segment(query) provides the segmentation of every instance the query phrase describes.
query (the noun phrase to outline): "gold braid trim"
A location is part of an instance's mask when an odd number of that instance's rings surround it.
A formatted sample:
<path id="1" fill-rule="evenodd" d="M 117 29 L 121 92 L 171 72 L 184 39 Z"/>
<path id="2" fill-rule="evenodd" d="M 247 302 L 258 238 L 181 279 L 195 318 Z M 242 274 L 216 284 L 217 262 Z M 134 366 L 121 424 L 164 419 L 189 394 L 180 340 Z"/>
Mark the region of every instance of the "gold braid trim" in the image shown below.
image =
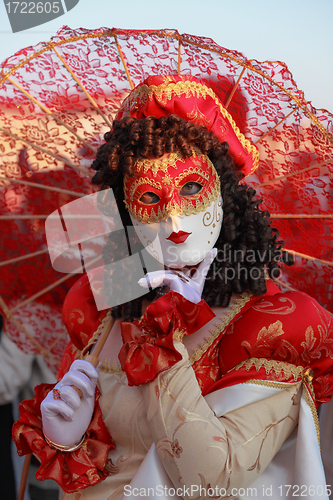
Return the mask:
<path id="1" fill-rule="evenodd" d="M 253 366 L 257 372 L 262 368 L 264 368 L 267 376 L 272 370 L 279 377 L 283 372 L 286 377 L 292 376 L 295 381 L 298 381 L 302 379 L 304 368 L 303 366 L 296 366 L 290 363 L 287 363 L 282 361 L 270 360 L 263 358 L 250 358 L 241 362 L 229 371 L 235 370 L 239 370 L 244 367 L 248 372 Z"/>
<path id="2" fill-rule="evenodd" d="M 216 327 L 208 332 L 212 335 L 205 338 L 206 342 L 199 344 L 199 347 L 195 349 L 193 353 L 189 358 L 190 362 L 193 363 L 201 358 L 201 357 L 213 343 L 223 330 L 227 327 L 230 322 L 241 310 L 244 306 L 250 299 L 252 295 L 247 292 L 245 292 L 240 295 L 230 307 L 230 309 L 226 315 L 222 318 L 220 322 L 214 325 Z"/>
<path id="3" fill-rule="evenodd" d="M 115 360 L 113 361 L 112 366 L 109 359 L 103 359 L 100 366 L 100 371 L 105 373 L 121 375 L 125 373 L 122 369 L 122 368 L 118 366 Z"/>
<path id="4" fill-rule="evenodd" d="M 320 431 L 319 420 L 317 410 L 313 400 L 310 394 L 309 388 L 308 388 L 307 384 L 303 382 L 303 388 L 305 399 L 307 403 L 310 407 L 312 415 L 316 429 L 318 442 L 319 446 L 319 449 L 321 449 L 320 438 Z"/>

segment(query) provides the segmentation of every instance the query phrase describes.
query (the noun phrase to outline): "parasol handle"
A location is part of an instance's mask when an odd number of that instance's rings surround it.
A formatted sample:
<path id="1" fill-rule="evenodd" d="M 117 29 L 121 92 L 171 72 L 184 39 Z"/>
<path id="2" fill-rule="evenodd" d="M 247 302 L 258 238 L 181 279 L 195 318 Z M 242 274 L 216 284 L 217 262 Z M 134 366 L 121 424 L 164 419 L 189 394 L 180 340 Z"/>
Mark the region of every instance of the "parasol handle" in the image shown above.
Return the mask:
<path id="1" fill-rule="evenodd" d="M 85 359 L 85 360 L 90 362 L 95 368 L 98 366 L 99 360 L 99 356 L 111 330 L 115 322 L 115 320 L 111 315 L 104 328 L 102 333 L 98 339 L 94 350 L 93 353 L 88 355 Z M 82 392 L 80 389 L 73 385 L 72 387 L 75 389 L 81 399 L 82 396 Z"/>
<path id="2" fill-rule="evenodd" d="M 18 495 L 18 500 L 24 500 L 24 498 L 29 469 L 30 464 L 31 460 L 32 454 L 26 454 L 21 474 L 20 487 Z"/>
<path id="3" fill-rule="evenodd" d="M 111 315 L 105 326 L 102 333 L 99 338 L 94 349 L 93 354 L 89 354 L 86 358 L 95 368 L 98 366 L 99 360 L 98 358 L 107 339 L 109 334 L 111 331 L 114 324 L 115 320 Z M 29 468 L 32 454 L 27 454 L 25 457 L 24 463 L 21 475 L 20 487 L 18 496 L 18 500 L 24 500 Z M 82 391 L 76 387 L 72 386 L 77 392 L 81 399 L 82 395 Z"/>

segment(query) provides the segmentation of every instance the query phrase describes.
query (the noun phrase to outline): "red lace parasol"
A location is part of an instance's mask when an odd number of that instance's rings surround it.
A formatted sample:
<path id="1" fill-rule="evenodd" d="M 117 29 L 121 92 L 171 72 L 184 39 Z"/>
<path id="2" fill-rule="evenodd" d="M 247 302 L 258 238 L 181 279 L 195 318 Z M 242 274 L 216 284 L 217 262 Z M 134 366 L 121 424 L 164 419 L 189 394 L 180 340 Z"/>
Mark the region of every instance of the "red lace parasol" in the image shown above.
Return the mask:
<path id="1" fill-rule="evenodd" d="M 254 186 L 273 218 L 287 249 L 295 253 L 296 265 L 290 268 L 284 267 L 279 281 L 282 287 L 302 290 L 315 297 L 323 305 L 333 311 L 332 260 L 333 236 L 332 208 L 333 136 L 333 115 L 326 111 L 314 109 L 297 87 L 287 67 L 281 62 L 260 62 L 248 59 L 240 53 L 223 48 L 208 38 L 180 34 L 175 30 L 142 31 L 101 28 L 94 30 L 64 28 L 49 42 L 21 50 L 2 65 L 0 77 L 0 136 L 1 140 L 0 191 L 2 246 L 0 253 L 0 290 L 2 310 L 7 317 L 7 329 L 24 351 L 43 352 L 50 366 L 56 369 L 66 341 L 60 315 L 62 300 L 74 277 L 55 272 L 50 264 L 45 241 L 44 220 L 54 210 L 78 197 L 91 193 L 89 166 L 123 99 L 131 89 L 151 74 L 187 74 L 207 80 L 226 106 L 241 130 L 259 148 L 260 160 L 259 169 L 245 180 Z"/>

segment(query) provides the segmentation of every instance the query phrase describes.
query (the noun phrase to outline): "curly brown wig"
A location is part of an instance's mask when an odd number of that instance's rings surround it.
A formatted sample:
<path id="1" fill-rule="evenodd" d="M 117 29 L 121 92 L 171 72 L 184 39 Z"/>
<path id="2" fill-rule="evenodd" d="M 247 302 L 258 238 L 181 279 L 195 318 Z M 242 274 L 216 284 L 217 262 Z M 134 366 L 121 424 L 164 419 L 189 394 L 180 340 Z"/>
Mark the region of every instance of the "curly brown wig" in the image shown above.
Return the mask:
<path id="1" fill-rule="evenodd" d="M 240 182 L 242 175 L 236 169 L 233 160 L 228 151 L 228 144 L 219 142 L 214 135 L 203 128 L 174 115 L 158 118 L 152 116 L 142 119 L 127 117 L 120 121 L 114 121 L 113 129 L 104 136 L 106 142 L 99 149 L 92 167 L 97 171 L 92 180 L 93 184 L 100 185 L 102 190 L 112 187 L 124 226 L 128 227 L 132 225 L 129 215 L 124 205 L 123 180 L 125 174 L 133 175 L 135 162 L 140 158 L 159 158 L 165 154 L 180 151 L 184 158 L 192 157 L 192 148 L 196 147 L 212 161 L 220 178 L 223 203 L 223 220 L 222 229 L 215 246 L 219 251 L 208 273 L 203 292 L 203 297 L 210 306 L 228 306 L 232 293 L 241 293 L 247 290 L 258 296 L 266 292 L 265 276 L 267 272 L 271 278 L 278 277 L 280 270 L 279 261 L 283 260 L 288 264 L 292 263 L 286 253 L 282 251 L 283 241 L 278 240 L 278 231 L 270 226 L 269 213 L 258 208 L 262 200 L 255 199 L 255 190 Z M 128 322 L 140 316 L 142 299 L 140 298 L 112 311 L 115 316 L 122 315 Z M 113 253 L 120 243 L 115 241 L 115 237 L 111 234 L 104 255 L 105 262 L 111 262 Z M 153 300 L 157 291 L 148 293 L 148 299 Z"/>

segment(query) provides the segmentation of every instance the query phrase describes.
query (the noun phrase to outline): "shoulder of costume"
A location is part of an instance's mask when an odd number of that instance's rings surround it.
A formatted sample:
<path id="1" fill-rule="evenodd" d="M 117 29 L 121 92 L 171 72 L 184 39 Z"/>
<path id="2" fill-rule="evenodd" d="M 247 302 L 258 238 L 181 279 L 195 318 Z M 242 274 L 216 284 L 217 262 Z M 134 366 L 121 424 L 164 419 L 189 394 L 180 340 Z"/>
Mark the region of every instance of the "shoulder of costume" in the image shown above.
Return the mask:
<path id="1" fill-rule="evenodd" d="M 243 309 L 234 322 L 230 323 L 220 341 L 219 358 L 222 378 L 219 382 L 219 387 L 254 381 L 258 383 L 298 383 L 309 369 L 313 388 L 313 397 L 317 404 L 329 400 L 333 392 L 333 318 L 316 300 L 303 292 L 293 291 L 282 293 L 273 283 L 269 283 L 268 289 L 265 295 L 253 298 L 251 302 Z"/>
<path id="2" fill-rule="evenodd" d="M 86 347 L 90 339 L 101 324 L 108 309 L 98 311 L 90 283 L 92 277 L 94 281 L 94 287 L 98 282 L 102 283 L 102 277 L 103 269 L 101 267 L 94 270 L 89 280 L 87 275 L 82 276 L 72 287 L 68 293 L 64 302 L 63 309 L 63 319 L 74 346 L 81 351 Z"/>

